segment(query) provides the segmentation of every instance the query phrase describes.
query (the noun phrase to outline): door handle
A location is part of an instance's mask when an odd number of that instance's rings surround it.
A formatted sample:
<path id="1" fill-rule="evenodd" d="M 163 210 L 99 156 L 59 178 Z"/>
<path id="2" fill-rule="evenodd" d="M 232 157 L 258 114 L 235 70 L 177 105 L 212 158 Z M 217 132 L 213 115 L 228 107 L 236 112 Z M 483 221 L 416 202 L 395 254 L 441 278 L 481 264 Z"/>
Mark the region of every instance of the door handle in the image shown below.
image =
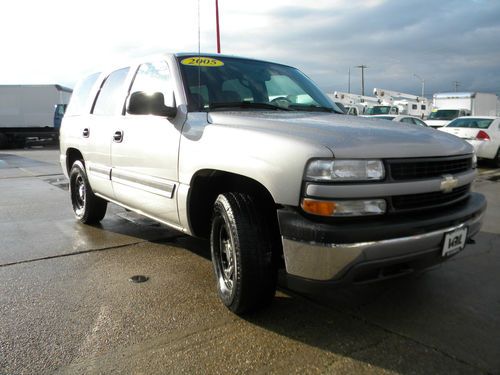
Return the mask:
<path id="1" fill-rule="evenodd" d="M 84 138 L 88 138 L 90 134 L 90 132 L 89 128 L 84 128 L 82 134 Z"/>
<path id="2" fill-rule="evenodd" d="M 121 130 L 116 130 L 113 136 L 113 141 L 118 143 L 122 142 L 123 138 L 123 131 Z"/>

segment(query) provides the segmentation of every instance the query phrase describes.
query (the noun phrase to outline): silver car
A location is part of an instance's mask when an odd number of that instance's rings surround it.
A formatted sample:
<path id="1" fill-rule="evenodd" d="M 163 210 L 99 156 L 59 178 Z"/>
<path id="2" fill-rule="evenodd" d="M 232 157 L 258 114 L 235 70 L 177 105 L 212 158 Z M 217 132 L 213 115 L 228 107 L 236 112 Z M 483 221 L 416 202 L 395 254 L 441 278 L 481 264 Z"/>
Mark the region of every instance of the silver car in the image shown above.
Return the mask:
<path id="1" fill-rule="evenodd" d="M 85 77 L 76 87 L 62 124 L 60 137 L 61 165 L 70 182 L 71 201 L 76 218 L 83 223 L 96 223 L 103 219 L 110 201 L 190 235 L 209 239 L 217 289 L 222 302 L 236 314 L 268 304 L 274 296 L 278 270 L 285 269 L 288 286 L 298 289 L 375 281 L 405 275 L 443 261 L 458 253 L 479 230 L 486 205 L 485 197 L 469 189 L 477 171 L 472 146 L 457 137 L 425 128 L 343 115 L 338 107 L 303 73 L 290 66 L 258 60 L 220 55 L 169 54 L 162 57 L 123 65 Z"/>

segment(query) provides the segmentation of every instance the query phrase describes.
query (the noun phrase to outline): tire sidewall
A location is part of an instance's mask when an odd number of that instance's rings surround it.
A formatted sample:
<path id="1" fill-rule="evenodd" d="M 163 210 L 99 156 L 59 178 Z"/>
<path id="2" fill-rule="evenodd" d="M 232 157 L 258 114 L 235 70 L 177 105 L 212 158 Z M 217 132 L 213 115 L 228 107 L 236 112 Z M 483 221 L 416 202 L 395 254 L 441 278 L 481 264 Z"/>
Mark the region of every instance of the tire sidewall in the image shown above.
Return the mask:
<path id="1" fill-rule="evenodd" d="M 70 182 L 69 186 L 71 201 L 74 213 L 76 218 L 81 221 L 85 220 L 88 213 L 88 205 L 89 201 L 90 187 L 86 173 L 84 164 L 79 160 L 74 162 L 72 167 L 70 171 Z M 85 192 L 86 196 L 83 208 L 79 211 L 76 207 L 75 197 L 74 196 L 77 192 L 73 191 L 76 189 L 75 183 L 78 176 L 82 177 L 85 188 Z"/>
<path id="2" fill-rule="evenodd" d="M 229 218 L 233 217 L 231 208 L 229 203 L 223 196 L 219 196 L 214 205 L 214 214 L 212 220 L 211 234 L 210 238 L 211 244 L 211 253 L 213 266 L 216 279 L 218 293 L 224 304 L 229 307 L 234 304 L 241 290 L 241 285 L 240 281 L 241 275 L 241 255 L 239 251 L 239 245 L 234 221 Z M 219 239 L 219 235 L 221 228 L 225 225 L 230 238 L 236 265 L 235 266 L 236 277 L 232 288 L 229 293 L 224 287 L 224 283 L 221 266 L 219 261 L 221 249 L 221 245 Z"/>

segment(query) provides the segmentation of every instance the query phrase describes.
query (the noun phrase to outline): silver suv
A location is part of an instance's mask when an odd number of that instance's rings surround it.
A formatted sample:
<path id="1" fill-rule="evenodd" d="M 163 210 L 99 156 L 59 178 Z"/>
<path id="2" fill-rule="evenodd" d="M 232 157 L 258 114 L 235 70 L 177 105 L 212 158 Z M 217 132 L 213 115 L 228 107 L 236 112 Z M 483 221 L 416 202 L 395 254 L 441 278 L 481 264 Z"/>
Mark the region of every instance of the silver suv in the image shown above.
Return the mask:
<path id="1" fill-rule="evenodd" d="M 417 126 L 346 116 L 309 78 L 293 67 L 263 61 L 218 55 L 169 54 L 161 58 L 90 75 L 81 81 L 75 89 L 61 128 L 61 165 L 70 181 L 71 202 L 77 219 L 84 223 L 95 223 L 103 219 L 109 201 L 193 236 L 209 238 L 218 291 L 223 303 L 234 312 L 241 313 L 268 303 L 274 297 L 278 270 L 285 269 L 289 286 L 296 289 L 368 282 L 402 275 L 434 265 L 461 251 L 472 236 L 479 231 L 486 204 L 484 196 L 469 191 L 475 175 L 476 162 L 472 147 L 455 136 Z"/>

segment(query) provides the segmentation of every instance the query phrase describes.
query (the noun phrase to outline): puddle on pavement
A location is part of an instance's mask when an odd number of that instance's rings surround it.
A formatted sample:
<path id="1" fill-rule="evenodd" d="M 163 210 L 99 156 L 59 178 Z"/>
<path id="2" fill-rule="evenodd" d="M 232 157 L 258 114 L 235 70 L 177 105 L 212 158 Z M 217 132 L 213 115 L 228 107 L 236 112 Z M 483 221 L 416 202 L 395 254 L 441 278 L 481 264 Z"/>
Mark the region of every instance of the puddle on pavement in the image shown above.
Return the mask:
<path id="1" fill-rule="evenodd" d="M 492 176 L 488 178 L 486 179 L 493 182 L 497 182 L 500 181 L 500 175 L 494 175 L 496 176 Z"/>

